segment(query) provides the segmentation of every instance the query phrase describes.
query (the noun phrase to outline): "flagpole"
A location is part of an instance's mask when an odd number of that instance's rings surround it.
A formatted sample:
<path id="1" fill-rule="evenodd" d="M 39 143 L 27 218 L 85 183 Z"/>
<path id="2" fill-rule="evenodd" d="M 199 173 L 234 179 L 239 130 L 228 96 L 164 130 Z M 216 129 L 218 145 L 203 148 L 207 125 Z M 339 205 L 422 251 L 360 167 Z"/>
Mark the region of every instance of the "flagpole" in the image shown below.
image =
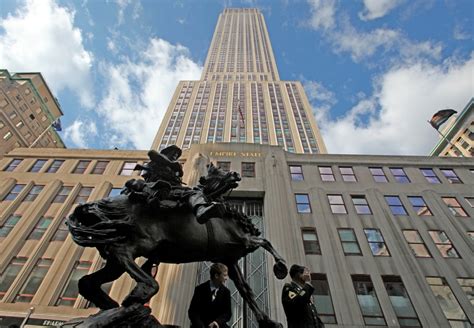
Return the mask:
<path id="1" fill-rule="evenodd" d="M 433 127 L 444 140 L 450 145 L 454 148 L 459 151 L 460 155 L 460 157 L 464 157 L 461 150 L 456 146 L 442 133 L 437 129 Z M 431 122 L 430 121 L 426 121 L 431 125 L 432 126 Z"/>
<path id="2" fill-rule="evenodd" d="M 54 120 L 42 133 L 38 136 L 28 148 L 32 148 L 43 136 L 54 124 L 55 122 Z"/>

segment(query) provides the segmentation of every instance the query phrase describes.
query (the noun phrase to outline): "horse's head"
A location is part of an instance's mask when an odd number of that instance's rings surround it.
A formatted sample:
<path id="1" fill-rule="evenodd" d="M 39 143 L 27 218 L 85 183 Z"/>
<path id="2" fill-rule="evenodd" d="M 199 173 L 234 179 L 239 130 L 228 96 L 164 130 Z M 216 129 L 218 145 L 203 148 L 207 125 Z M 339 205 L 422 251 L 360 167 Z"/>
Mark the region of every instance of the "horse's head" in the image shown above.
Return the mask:
<path id="1" fill-rule="evenodd" d="M 68 224 L 73 225 L 85 227 L 89 227 L 93 226 L 101 221 L 100 217 L 98 217 L 93 209 L 94 205 L 93 203 L 87 203 L 85 204 L 79 204 L 74 210 L 68 219 Z"/>
<path id="2" fill-rule="evenodd" d="M 212 163 L 207 166 L 208 168 L 208 172 L 207 176 L 200 178 L 199 182 L 204 194 L 211 198 L 215 198 L 238 186 L 238 182 L 242 180 L 239 173 L 232 171 L 227 172 L 218 167 Z"/>
<path id="3" fill-rule="evenodd" d="M 66 222 L 75 242 L 82 246 L 95 246 L 121 240 L 125 238 L 127 228 L 131 227 L 130 210 L 130 205 L 126 196 L 118 196 L 84 204 L 79 204 L 68 218 Z"/>

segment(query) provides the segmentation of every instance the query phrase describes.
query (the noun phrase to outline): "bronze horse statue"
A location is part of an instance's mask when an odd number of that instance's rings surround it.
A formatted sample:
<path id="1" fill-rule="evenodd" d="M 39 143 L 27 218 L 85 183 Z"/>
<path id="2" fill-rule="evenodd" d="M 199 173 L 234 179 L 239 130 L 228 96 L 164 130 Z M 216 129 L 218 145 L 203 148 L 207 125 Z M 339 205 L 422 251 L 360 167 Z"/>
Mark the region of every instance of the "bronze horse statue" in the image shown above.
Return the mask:
<path id="1" fill-rule="evenodd" d="M 103 310 L 119 307 L 118 303 L 112 299 L 99 288 L 102 284 L 116 280 L 126 271 L 138 284 L 122 302 L 123 306 L 146 303 L 159 291 L 159 285 L 151 274 L 153 266 L 162 263 L 185 263 L 201 261 L 221 262 L 227 265 L 230 278 L 243 298 L 255 315 L 260 327 L 283 327 L 280 323 L 273 321 L 257 305 L 254 294 L 245 279 L 238 265 L 238 260 L 261 247 L 268 251 L 274 258 L 274 274 L 279 279 L 286 277 L 288 271 L 284 260 L 276 251 L 268 240 L 259 237 L 260 233 L 247 216 L 226 205 L 222 217 L 213 217 L 204 224 L 198 223 L 192 211 L 179 200 L 164 200 L 158 209 L 139 202 L 133 201 L 128 192 L 124 194 L 89 203 L 78 205 L 68 219 L 67 223 L 74 241 L 81 246 L 96 247 L 106 262 L 103 268 L 79 279 L 79 293 Z M 237 172 L 226 172 L 210 164 L 207 177 L 201 177 L 198 189 L 210 200 L 223 202 L 222 195 L 236 187 L 241 179 Z M 146 262 L 140 267 L 133 261 L 138 257 L 146 257 Z M 187 188 L 189 193 L 196 189 Z"/>

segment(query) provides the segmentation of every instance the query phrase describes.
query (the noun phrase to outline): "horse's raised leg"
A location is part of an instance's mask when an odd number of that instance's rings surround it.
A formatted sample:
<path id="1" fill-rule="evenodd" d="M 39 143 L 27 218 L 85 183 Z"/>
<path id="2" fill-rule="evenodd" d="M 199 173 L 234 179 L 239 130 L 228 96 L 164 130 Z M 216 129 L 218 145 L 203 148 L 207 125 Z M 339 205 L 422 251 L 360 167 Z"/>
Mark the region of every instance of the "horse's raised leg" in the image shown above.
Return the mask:
<path id="1" fill-rule="evenodd" d="M 255 296 L 251 288 L 244 278 L 244 277 L 237 263 L 227 264 L 228 268 L 228 273 L 230 278 L 234 283 L 237 289 L 242 297 L 250 308 L 254 314 L 259 324 L 259 328 L 283 328 L 282 324 L 271 320 L 266 313 L 265 313 L 259 308 L 257 303 L 255 300 Z"/>
<path id="2" fill-rule="evenodd" d="M 288 272 L 288 271 L 285 260 L 283 258 L 274 248 L 272 244 L 267 240 L 263 238 L 260 238 L 256 237 L 252 239 L 252 242 L 254 242 L 259 246 L 263 248 L 269 252 L 274 258 L 275 262 L 273 269 L 275 275 L 279 280 L 283 279 L 287 276 Z"/>
<path id="3" fill-rule="evenodd" d="M 155 279 L 136 264 L 133 259 L 129 254 L 125 253 L 120 254 L 116 255 L 118 259 L 123 266 L 125 270 L 137 283 L 137 285 L 131 293 L 123 300 L 122 305 L 127 306 L 137 303 L 144 304 L 146 303 L 158 292 L 159 286 Z M 144 265 L 146 270 L 150 266 L 149 272 L 151 272 L 151 265 L 150 261 L 146 261 Z"/>
<path id="4" fill-rule="evenodd" d="M 147 260 L 141 267 L 141 268 L 144 272 L 152 277 L 152 271 L 154 262 L 150 260 Z M 147 286 L 142 286 L 146 283 L 141 282 L 137 282 L 137 284 L 136 286 L 130 293 L 127 297 L 131 297 L 132 299 L 136 296 L 135 295 L 140 293 L 140 290 Z"/>
<path id="5" fill-rule="evenodd" d="M 105 266 L 99 270 L 91 274 L 82 277 L 78 282 L 79 292 L 82 296 L 93 303 L 94 305 L 103 310 L 119 307 L 119 304 L 107 295 L 100 287 L 102 284 L 116 280 L 124 273 L 125 269 L 116 263 L 108 259 Z"/>

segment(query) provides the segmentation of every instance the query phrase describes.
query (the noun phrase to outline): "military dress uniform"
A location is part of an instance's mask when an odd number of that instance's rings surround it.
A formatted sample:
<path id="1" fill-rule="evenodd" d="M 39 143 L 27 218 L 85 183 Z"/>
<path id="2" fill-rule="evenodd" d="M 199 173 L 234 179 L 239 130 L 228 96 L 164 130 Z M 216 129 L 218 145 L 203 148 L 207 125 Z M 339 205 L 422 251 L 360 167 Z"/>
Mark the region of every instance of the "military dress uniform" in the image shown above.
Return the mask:
<path id="1" fill-rule="evenodd" d="M 314 290 L 313 286 L 309 284 L 306 284 L 302 287 L 295 282 L 291 282 L 284 285 L 282 293 L 282 303 L 287 318 L 288 328 L 322 328 L 324 325 L 318 316 L 315 306 L 312 301 L 312 297 L 311 296 Z"/>

